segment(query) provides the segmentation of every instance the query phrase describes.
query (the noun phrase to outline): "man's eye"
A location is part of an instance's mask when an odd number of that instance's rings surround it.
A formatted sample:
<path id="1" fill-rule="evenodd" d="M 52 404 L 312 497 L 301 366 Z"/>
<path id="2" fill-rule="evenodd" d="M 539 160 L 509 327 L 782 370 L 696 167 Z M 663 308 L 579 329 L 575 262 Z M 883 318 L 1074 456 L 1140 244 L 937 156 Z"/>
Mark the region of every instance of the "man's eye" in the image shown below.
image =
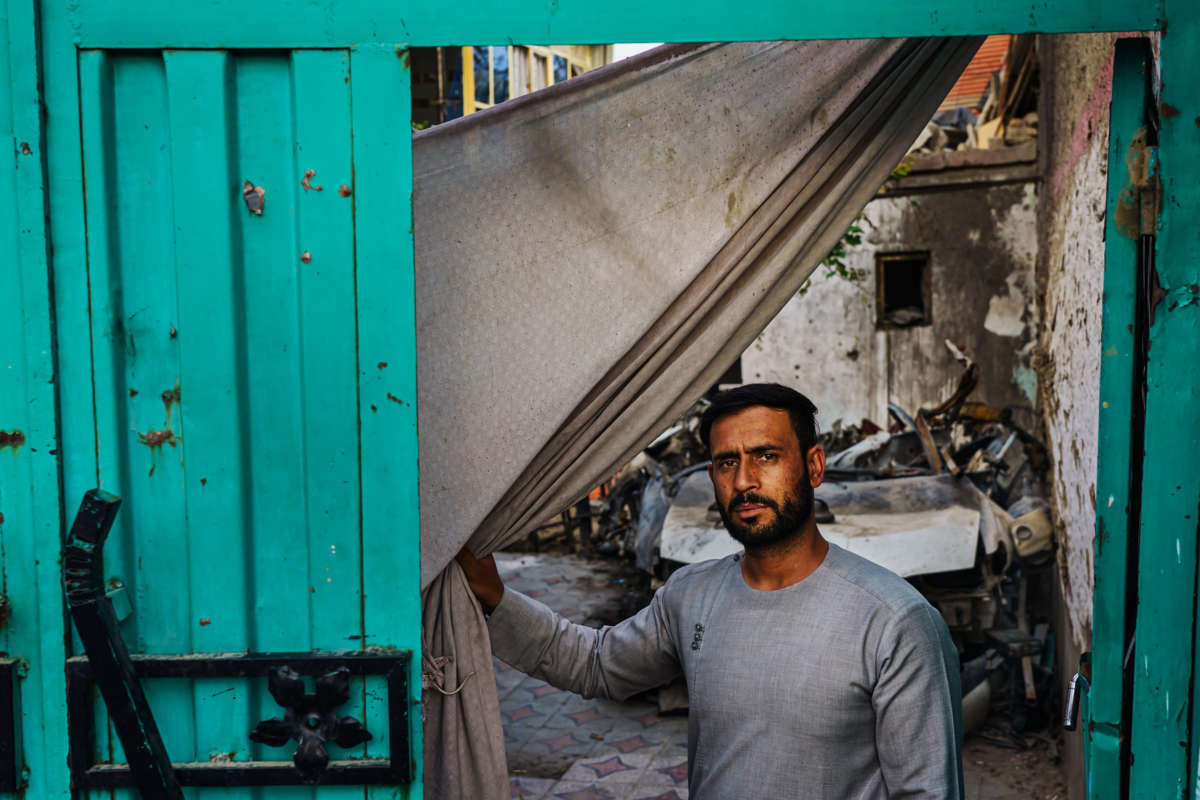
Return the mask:
<path id="1" fill-rule="evenodd" d="M 769 462 L 773 461 L 777 458 L 777 454 L 769 452 L 759 454 L 760 460 Z"/>
<path id="2" fill-rule="evenodd" d="M 720 462 L 720 466 L 724 469 L 734 469 L 737 465 L 737 461 L 734 459 L 727 459 Z"/>

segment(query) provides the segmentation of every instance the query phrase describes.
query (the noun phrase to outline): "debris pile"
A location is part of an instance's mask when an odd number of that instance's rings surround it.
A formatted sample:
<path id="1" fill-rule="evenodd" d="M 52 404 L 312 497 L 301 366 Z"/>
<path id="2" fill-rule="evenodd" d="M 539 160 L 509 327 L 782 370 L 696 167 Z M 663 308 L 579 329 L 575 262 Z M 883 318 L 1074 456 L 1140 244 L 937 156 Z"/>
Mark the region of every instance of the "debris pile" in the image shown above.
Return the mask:
<path id="1" fill-rule="evenodd" d="M 910 148 L 909 153 L 935 153 L 945 150 L 997 150 L 1036 141 L 1038 132 L 1037 98 L 1039 79 L 1036 37 L 1032 35 L 1019 35 L 1010 40 L 1003 67 L 990 76 L 986 90 L 976 107 L 960 106 L 939 111 Z"/>

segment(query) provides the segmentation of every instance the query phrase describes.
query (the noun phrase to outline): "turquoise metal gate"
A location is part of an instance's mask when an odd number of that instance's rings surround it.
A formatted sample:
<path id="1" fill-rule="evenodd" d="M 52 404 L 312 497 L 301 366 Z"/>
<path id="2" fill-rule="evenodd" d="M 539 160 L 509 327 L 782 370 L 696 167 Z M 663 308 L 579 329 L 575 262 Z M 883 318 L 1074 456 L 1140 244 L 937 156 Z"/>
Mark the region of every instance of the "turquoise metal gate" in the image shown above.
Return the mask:
<path id="1" fill-rule="evenodd" d="M 1188 794 L 1198 765 L 1190 699 L 1195 666 L 1195 506 L 1200 485 L 1193 357 L 1196 305 L 1185 296 L 1197 280 L 1195 228 L 1184 223 L 1197 201 L 1196 53 L 1200 16 L 1190 4 L 1078 0 L 1003 5 L 986 2 L 742 2 L 735 14 L 718 2 L 510 3 L 471 0 L 451 14 L 434 4 L 207 0 L 168 8 L 143 0 L 118 3 L 0 0 L 0 127 L 13 149 L 0 163 L 0 554 L 11 617 L 2 633 L 18 692 L 19 780 L 32 798 L 69 795 L 66 660 L 79 652 L 66 621 L 58 560 L 69 519 L 84 490 L 104 486 L 126 498 L 110 541 L 108 569 L 127 640 L 140 652 L 178 653 L 255 650 L 420 649 L 408 79 L 402 45 L 518 41 L 678 41 L 1165 29 L 1162 66 L 1172 112 L 1160 145 L 1167 197 L 1156 254 L 1162 286 L 1180 300 L 1152 326 L 1145 475 L 1166 494 L 1141 513 L 1142 585 L 1136 646 L 1148 659 L 1132 683 L 1145 704 L 1132 710 L 1133 794 L 1164 797 Z M 279 757 L 247 742 L 256 721 L 279 714 L 258 677 L 148 680 L 149 698 L 174 761 Z M 386 754 L 385 697 L 377 679 L 355 679 L 349 706 L 377 736 L 359 754 Z M 92 758 L 117 761 L 123 757 L 98 706 Z M 420 796 L 420 757 L 410 787 L 365 790 L 370 795 Z M 311 790 L 279 787 L 270 796 L 303 795 Z M 250 790 L 203 789 L 199 793 L 241 796 Z M 407 701 L 417 702 L 415 657 Z M 409 733 L 419 743 L 419 714 L 413 713 Z"/>
<path id="2" fill-rule="evenodd" d="M 319 774 L 322 796 L 380 793 L 416 797 L 419 791 L 419 570 L 416 477 L 415 374 L 408 174 L 410 170 L 407 53 L 395 44 L 333 47 L 194 49 L 186 34 L 173 37 L 172 47 L 57 47 L 66 9 L 45 8 L 39 43 L 34 11 L 9 5 L 1 87 L 35 91 L 1 104 L 29 118 L 0 121 L 32 131 L 15 165 L 30 176 L 14 188 L 7 158 L 0 196 L 26 219 L 4 250 L 14 254 L 24 318 L 5 315 L 4 357 L 22 359 L 4 407 L 14 429 L 3 452 L 4 565 L 13 611 L 5 648 L 23 672 L 18 735 L 25 792 L 38 797 L 107 793 L 131 780 L 118 766 L 128 761 L 104 703 L 92 687 L 95 669 L 75 657 L 84 652 L 62 610 L 61 534 L 86 490 L 98 486 L 124 498 L 104 552 L 104 579 L 132 653 L 191 658 L 155 662 L 135 656 L 151 710 L 181 784 L 298 784 L 289 749 L 255 726 L 286 714 L 267 688 L 281 665 L 315 676 L 348 664 L 347 693 L 335 714 L 361 721 L 372 738 L 351 748 L 328 745 L 334 768 Z M 45 227 L 23 205 L 48 195 L 55 255 L 46 260 Z M 38 89 L 53 111 L 43 129 L 36 111 Z M 247 663 L 241 653 L 276 653 L 272 663 Z M 311 796 L 313 788 L 272 789 L 272 796 Z M 210 789 L 205 793 L 247 797 L 253 789 Z M 372 778 L 356 768 L 381 765 Z"/>

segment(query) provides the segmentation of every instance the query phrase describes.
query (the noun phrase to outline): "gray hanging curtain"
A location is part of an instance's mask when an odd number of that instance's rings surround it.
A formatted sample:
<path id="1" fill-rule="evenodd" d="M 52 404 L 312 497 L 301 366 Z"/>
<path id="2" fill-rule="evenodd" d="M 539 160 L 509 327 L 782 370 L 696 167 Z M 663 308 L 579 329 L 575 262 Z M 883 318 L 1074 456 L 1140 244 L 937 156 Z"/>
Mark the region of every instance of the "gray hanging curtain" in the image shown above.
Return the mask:
<path id="1" fill-rule="evenodd" d="M 608 477 L 710 387 L 796 291 L 901 159 L 979 46 L 981 38 L 925 39 L 684 45 L 666 46 L 418 135 L 413 140 L 425 676 L 425 790 L 431 799 L 500 800 L 509 797 L 501 726 L 485 621 L 452 556 L 465 544 L 482 556 L 522 536 Z"/>

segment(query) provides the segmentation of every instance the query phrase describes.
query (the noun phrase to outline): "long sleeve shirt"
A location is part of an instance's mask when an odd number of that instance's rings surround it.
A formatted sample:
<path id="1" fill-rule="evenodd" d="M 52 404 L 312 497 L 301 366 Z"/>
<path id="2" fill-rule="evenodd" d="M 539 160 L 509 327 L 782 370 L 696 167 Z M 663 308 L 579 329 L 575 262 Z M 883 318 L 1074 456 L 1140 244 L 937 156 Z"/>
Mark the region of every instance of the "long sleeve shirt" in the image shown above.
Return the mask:
<path id="1" fill-rule="evenodd" d="M 500 659 L 529 674 L 586 697 L 624 699 L 684 675 L 689 690 L 689 788 L 693 800 L 779 800 L 871 798 L 963 798 L 961 700 L 957 654 L 942 618 L 914 588 L 893 573 L 832 544 L 822 564 L 801 582 L 773 591 L 759 591 L 745 584 L 738 555 L 685 567 L 674 574 L 642 611 L 614 626 L 595 629 L 570 623 L 536 601 L 508 588 L 488 621 L 493 650 Z"/>

